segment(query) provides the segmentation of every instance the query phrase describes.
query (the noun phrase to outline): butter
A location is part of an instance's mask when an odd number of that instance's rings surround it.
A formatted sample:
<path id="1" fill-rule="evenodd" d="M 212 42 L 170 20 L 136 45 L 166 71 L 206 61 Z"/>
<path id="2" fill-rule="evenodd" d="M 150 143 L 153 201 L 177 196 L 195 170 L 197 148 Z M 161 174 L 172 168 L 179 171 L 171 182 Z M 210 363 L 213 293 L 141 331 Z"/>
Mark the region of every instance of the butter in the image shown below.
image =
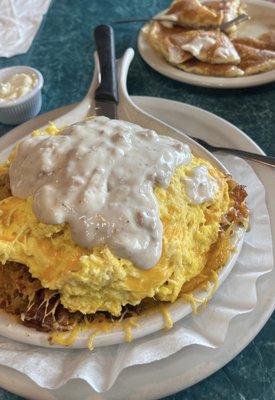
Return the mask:
<path id="1" fill-rule="evenodd" d="M 38 80 L 35 74 L 18 73 L 13 75 L 10 79 L 0 82 L 0 102 L 12 101 L 22 97 L 26 95 L 31 92 L 36 85 Z"/>

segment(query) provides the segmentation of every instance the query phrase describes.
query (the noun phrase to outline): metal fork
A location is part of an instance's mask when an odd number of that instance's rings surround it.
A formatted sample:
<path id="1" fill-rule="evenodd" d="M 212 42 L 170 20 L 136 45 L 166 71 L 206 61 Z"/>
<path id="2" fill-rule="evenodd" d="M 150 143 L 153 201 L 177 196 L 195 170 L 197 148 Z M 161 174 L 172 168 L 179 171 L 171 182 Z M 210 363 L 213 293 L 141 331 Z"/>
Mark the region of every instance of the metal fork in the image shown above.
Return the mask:
<path id="1" fill-rule="evenodd" d="M 221 151 L 224 152 L 236 155 L 237 156 L 250 160 L 270 166 L 274 168 L 275 166 L 275 157 L 263 155 L 246 151 L 232 148 L 217 146 L 212 145 L 207 142 L 206 141 L 196 137 L 191 137 L 192 139 L 211 152 Z"/>
<path id="2" fill-rule="evenodd" d="M 179 21 L 170 19 L 169 17 L 164 14 L 163 16 L 148 18 L 139 18 L 127 19 L 115 20 L 111 22 L 115 24 L 120 24 L 138 22 L 145 22 L 154 21 L 163 22 L 167 22 L 173 25 L 174 26 L 178 26 L 183 28 L 200 29 L 209 30 L 213 29 L 217 29 L 223 32 L 226 32 L 231 26 L 239 24 L 249 19 L 250 17 L 246 14 L 241 14 L 235 18 L 229 21 L 223 23 L 219 25 L 208 25 L 202 26 L 196 25 L 196 26 Z"/>

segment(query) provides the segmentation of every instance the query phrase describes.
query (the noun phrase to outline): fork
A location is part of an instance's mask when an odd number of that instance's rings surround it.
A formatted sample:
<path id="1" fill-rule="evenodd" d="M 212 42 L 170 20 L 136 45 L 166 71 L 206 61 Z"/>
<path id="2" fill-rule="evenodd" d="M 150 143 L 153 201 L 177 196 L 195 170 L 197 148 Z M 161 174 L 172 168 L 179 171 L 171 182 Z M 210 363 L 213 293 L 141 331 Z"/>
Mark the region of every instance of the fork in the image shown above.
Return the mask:
<path id="1" fill-rule="evenodd" d="M 174 26 L 178 26 L 183 28 L 200 29 L 209 30 L 214 29 L 218 29 L 223 32 L 225 32 L 232 26 L 237 25 L 249 19 L 250 17 L 246 14 L 241 14 L 233 19 L 229 21 L 223 23 L 219 25 L 206 25 L 202 26 L 189 24 L 179 21 L 170 19 L 171 18 L 165 17 L 165 13 L 164 16 L 155 17 L 149 18 L 142 18 L 124 19 L 111 21 L 115 24 L 118 24 L 138 22 L 146 22 L 153 21 L 164 22 L 172 24 Z"/>
<path id="2" fill-rule="evenodd" d="M 227 147 L 217 146 L 210 144 L 204 140 L 196 137 L 191 137 L 191 138 L 209 151 L 212 152 L 220 151 L 236 155 L 237 156 L 250 160 L 270 166 L 274 168 L 275 166 L 275 157 L 263 155 L 246 151 Z"/>

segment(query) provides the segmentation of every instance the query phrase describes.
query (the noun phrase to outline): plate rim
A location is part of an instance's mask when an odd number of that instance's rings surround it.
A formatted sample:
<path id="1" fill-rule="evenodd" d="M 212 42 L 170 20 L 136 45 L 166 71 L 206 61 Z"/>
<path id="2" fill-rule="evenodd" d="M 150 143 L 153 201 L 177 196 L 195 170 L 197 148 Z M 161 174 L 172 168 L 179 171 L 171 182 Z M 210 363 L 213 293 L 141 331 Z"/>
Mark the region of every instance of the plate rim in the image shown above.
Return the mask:
<path id="1" fill-rule="evenodd" d="M 240 77 L 219 77 L 205 76 L 186 72 L 170 65 L 161 56 L 157 55 L 144 38 L 142 27 L 139 31 L 137 39 L 137 45 L 138 51 L 143 61 L 149 65 L 154 70 L 162 75 L 179 82 L 201 87 L 220 89 L 233 89 L 253 87 L 267 84 L 275 81 L 275 69 L 265 72 L 248 76 Z M 246 3 L 253 7 L 253 5 L 262 6 L 267 9 L 270 8 L 274 13 L 274 19 L 275 17 L 275 4 L 265 0 L 246 0 Z"/>

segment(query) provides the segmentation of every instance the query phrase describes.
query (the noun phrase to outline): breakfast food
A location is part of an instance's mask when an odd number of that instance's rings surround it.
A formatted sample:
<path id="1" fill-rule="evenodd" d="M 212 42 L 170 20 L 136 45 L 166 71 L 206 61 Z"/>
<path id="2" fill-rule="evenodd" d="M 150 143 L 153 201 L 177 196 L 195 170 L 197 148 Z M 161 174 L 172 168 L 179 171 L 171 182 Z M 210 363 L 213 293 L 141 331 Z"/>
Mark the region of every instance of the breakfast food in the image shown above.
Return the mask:
<path id="1" fill-rule="evenodd" d="M 178 65 L 178 68 L 183 70 L 183 71 L 197 74 L 202 75 L 220 76 L 229 77 L 233 77 L 242 76 L 243 72 L 237 65 L 223 64 L 211 64 L 204 62 L 199 61 L 193 58 L 186 62 Z"/>
<path id="2" fill-rule="evenodd" d="M 224 33 L 219 29 L 220 25 L 244 14 L 245 4 L 237 0 L 211 0 L 207 1 L 191 0 L 175 0 L 167 11 L 160 16 L 158 21 L 152 21 L 143 28 L 143 34 L 151 47 L 170 64 L 181 70 L 201 75 L 228 77 L 235 77 L 251 75 L 275 69 L 275 37 L 274 30 L 266 32 L 255 38 L 238 36 L 238 25 L 232 25 Z M 181 27 L 176 23 L 183 23 L 188 25 Z"/>
<path id="3" fill-rule="evenodd" d="M 212 10 L 208 7 L 203 4 L 198 0 L 182 0 L 180 1 L 174 1 L 169 9 L 166 14 L 168 16 L 173 20 L 177 20 L 183 22 L 192 26 L 199 26 L 216 24 L 220 24 L 223 20 L 223 13 L 219 10 Z"/>
<path id="4" fill-rule="evenodd" d="M 97 330 L 150 311 L 153 307 L 174 302 L 180 297 L 193 301 L 197 290 L 213 281 L 234 250 L 232 237 L 238 227 L 246 228 L 248 213 L 245 203 L 246 190 L 206 160 L 194 156 L 188 146 L 172 138 L 157 135 L 154 131 L 142 128 L 132 123 L 100 117 L 96 117 L 60 130 L 52 126 L 44 132 L 36 132 L 18 145 L 1 169 L 0 194 L 0 259 L 2 263 L 0 271 L 0 308 L 17 315 L 23 324 L 49 333 L 68 331 L 89 326 Z"/>
<path id="5" fill-rule="evenodd" d="M 240 56 L 241 60 L 238 66 L 244 73 L 246 75 L 251 75 L 271 70 L 275 68 L 275 52 L 270 50 L 262 49 L 258 49 L 252 46 L 245 45 L 237 42 L 235 42 L 234 45 Z"/>
<path id="6" fill-rule="evenodd" d="M 203 2 L 204 6 L 216 13 L 220 13 L 222 14 L 222 18 L 221 23 L 225 23 L 231 21 L 236 18 L 240 15 L 244 13 L 245 13 L 245 7 L 246 9 L 245 3 L 239 0 L 227 0 L 223 1 L 215 0 L 207 0 Z M 230 33 L 233 33 L 236 29 L 236 25 L 235 27 L 234 25 L 230 27 Z"/>

